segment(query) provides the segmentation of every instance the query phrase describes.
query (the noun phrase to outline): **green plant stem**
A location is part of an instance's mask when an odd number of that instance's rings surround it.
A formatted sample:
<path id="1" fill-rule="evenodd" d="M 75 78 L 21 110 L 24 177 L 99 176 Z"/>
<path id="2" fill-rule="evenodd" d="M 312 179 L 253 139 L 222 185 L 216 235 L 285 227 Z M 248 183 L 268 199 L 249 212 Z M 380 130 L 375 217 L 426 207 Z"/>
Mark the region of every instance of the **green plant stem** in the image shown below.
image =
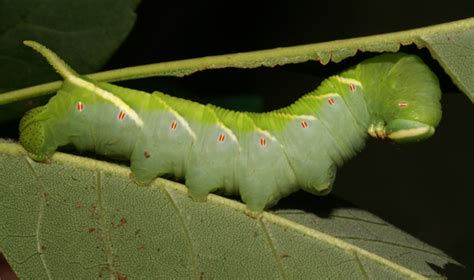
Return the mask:
<path id="1" fill-rule="evenodd" d="M 182 77 L 202 70 L 226 68 L 230 67 L 243 68 L 269 67 L 294 63 L 300 63 L 312 60 L 316 60 L 323 64 L 327 64 L 331 61 L 336 63 L 348 57 L 354 56 L 358 51 L 369 52 L 397 52 L 401 45 L 415 44 L 419 48 L 429 47 L 423 38 L 427 36 L 433 36 L 447 32 L 453 32 L 470 28 L 474 28 L 474 17 L 462 20 L 405 31 L 335 41 L 249 52 L 213 56 L 169 62 L 165 62 L 131 67 L 95 73 L 87 76 L 99 81 L 119 81 L 157 76 L 175 76 Z M 53 93 L 60 87 L 61 82 L 56 81 L 0 94 L 0 105 Z"/>

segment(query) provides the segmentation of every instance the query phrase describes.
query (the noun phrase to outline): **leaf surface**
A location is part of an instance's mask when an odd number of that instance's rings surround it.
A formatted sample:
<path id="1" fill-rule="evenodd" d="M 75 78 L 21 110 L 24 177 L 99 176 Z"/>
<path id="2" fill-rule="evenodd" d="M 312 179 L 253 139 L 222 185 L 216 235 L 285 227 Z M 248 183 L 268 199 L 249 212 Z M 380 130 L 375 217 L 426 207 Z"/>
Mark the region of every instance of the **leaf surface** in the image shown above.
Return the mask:
<path id="1" fill-rule="evenodd" d="M 432 55 L 440 64 L 456 85 L 474 102 L 474 26 L 469 26 L 471 27 L 434 34 L 427 36 L 422 36 L 422 38 L 425 42 Z"/>
<path id="2" fill-rule="evenodd" d="M 455 262 L 440 251 L 421 242 L 367 212 L 350 208 L 339 208 L 325 218 L 297 210 L 280 210 L 272 213 L 266 211 L 259 220 L 246 216 L 244 204 L 211 194 L 206 202 L 195 202 L 188 197 L 185 186 L 162 179 L 156 179 L 150 187 L 140 187 L 130 181 L 128 168 L 104 162 L 60 153 L 55 154 L 50 164 L 32 162 L 19 145 L 0 141 L 0 194 L 0 249 L 20 278 L 48 278 L 52 279 L 113 277 L 146 278 L 274 278 L 278 279 L 309 278 L 352 279 L 358 278 L 383 279 L 438 277 L 431 265 L 441 267 Z"/>

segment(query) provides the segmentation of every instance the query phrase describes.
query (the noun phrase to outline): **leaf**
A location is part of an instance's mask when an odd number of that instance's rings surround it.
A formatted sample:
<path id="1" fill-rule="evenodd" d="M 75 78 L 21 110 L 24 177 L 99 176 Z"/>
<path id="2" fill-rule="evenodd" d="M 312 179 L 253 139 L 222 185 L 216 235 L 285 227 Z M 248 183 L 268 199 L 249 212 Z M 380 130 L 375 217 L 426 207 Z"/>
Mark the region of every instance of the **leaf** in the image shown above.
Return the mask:
<path id="1" fill-rule="evenodd" d="M 337 209 L 327 218 L 321 218 L 313 214 L 291 210 L 281 210 L 273 213 L 265 212 L 259 220 L 246 216 L 243 204 L 211 194 L 206 203 L 189 200 L 184 185 L 158 178 L 150 187 L 140 187 L 130 182 L 128 168 L 90 159 L 59 153 L 54 154 L 51 164 L 32 162 L 19 145 L 0 141 L 0 163 L 2 180 L 0 184 L 0 248 L 20 278 L 45 278 L 56 279 L 114 277 L 121 279 L 127 278 L 277 278 L 382 279 L 438 277 L 432 267 L 442 267 L 455 262 L 440 251 L 430 247 L 370 214 L 359 210 L 343 208 Z"/>
<path id="2" fill-rule="evenodd" d="M 71 1 L 55 0 L 41 1 L 21 0 L 0 0 L 0 92 L 11 90 L 57 79 L 57 75 L 44 60 L 35 53 L 23 46 L 22 41 L 26 39 L 35 39 L 54 49 L 77 70 L 86 73 L 96 71 L 102 67 L 124 40 L 132 28 L 136 18 L 134 11 L 140 0 L 105 0 L 101 1 L 91 0 L 79 0 Z M 35 104 L 25 102 L 7 108 L 3 107 L 0 113 L 0 122 L 19 117 L 25 112 L 41 102 L 37 100 Z"/>
<path id="3" fill-rule="evenodd" d="M 474 45 L 474 18 L 462 20 L 405 31 L 327 42 L 241 53 L 205 57 L 131 67 L 102 72 L 89 75 L 93 79 L 101 81 L 117 81 L 155 76 L 183 76 L 208 69 L 235 68 L 255 68 L 263 66 L 270 67 L 281 65 L 304 62 L 314 60 L 324 64 L 331 62 L 339 62 L 346 58 L 356 55 L 358 51 L 367 52 L 396 52 L 403 46 L 414 44 L 419 48 L 428 48 L 432 56 L 438 60 L 446 72 L 467 96 L 474 102 L 474 84 L 471 77 L 474 63 L 474 52 L 471 46 Z M 0 105 L 14 101 L 47 94 L 54 92 L 59 88 L 60 83 L 56 82 L 10 92 L 6 94 L 0 95 Z"/>
<path id="4" fill-rule="evenodd" d="M 426 45 L 430 51 L 433 57 L 437 60 L 452 79 L 455 84 L 474 102 L 474 26 L 470 26 L 469 28 L 464 28 L 427 36 L 421 36 L 426 41 Z"/>

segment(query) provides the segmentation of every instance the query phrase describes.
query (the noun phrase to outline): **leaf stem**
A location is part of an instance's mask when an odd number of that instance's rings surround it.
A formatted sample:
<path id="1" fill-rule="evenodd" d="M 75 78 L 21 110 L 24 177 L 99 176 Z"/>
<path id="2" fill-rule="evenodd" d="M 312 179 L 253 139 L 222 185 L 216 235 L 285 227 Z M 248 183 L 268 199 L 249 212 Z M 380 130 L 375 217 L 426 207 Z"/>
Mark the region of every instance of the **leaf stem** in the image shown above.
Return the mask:
<path id="1" fill-rule="evenodd" d="M 91 74 L 86 76 L 99 81 L 119 81 L 157 76 L 175 76 L 182 77 L 199 71 L 232 67 L 237 68 L 273 67 L 279 65 L 304 62 L 314 60 L 324 64 L 331 62 L 339 62 L 346 58 L 353 56 L 359 51 L 366 52 L 397 52 L 402 45 L 416 44 L 418 48 L 426 47 L 425 36 L 433 36 L 447 32 L 459 31 L 474 27 L 474 17 L 466 19 L 432 26 L 397 32 L 319 43 L 232 54 L 212 56 L 151 64 L 124 68 Z M 60 87 L 61 82 L 56 81 L 0 94 L 0 105 L 53 93 Z"/>

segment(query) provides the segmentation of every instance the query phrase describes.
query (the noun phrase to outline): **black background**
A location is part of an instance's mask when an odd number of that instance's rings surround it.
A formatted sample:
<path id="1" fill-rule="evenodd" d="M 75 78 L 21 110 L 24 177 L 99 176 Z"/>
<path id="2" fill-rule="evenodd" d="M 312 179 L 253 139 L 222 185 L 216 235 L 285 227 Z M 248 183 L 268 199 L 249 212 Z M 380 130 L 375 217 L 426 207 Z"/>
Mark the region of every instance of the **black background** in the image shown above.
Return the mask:
<path id="1" fill-rule="evenodd" d="M 356 2 L 322 1 L 256 2 L 246 5 L 242 2 L 224 1 L 219 3 L 164 1 L 144 0 L 137 10 L 138 18 L 134 30 L 105 67 L 109 69 L 158 62 L 319 42 L 402 30 L 431 25 L 474 16 L 474 1 L 360 1 Z M 426 50 L 418 50 L 414 47 L 403 47 L 403 51 L 419 54 L 438 73 L 443 89 L 443 119 L 434 137 L 427 142 L 408 146 L 400 146 L 371 140 L 364 151 L 339 171 L 332 196 L 337 196 L 373 213 L 423 241 L 444 251 L 468 268 L 452 265 L 442 268 L 434 268 L 453 279 L 472 279 L 474 262 L 473 189 L 474 185 L 472 177 L 474 155 L 472 102 L 455 87 Z M 154 78 L 121 83 L 127 86 L 149 91 L 158 90 L 197 101 L 246 110 L 269 110 L 287 105 L 318 85 L 322 79 L 370 55 L 362 54 L 338 64 L 322 66 L 315 62 L 280 67 L 249 70 L 233 69 L 204 71 L 185 78 Z M 297 202 L 295 207 L 316 209 L 319 205 L 301 206 L 299 202 L 314 203 L 322 200 L 311 195 L 298 193 L 281 202 L 280 208 Z"/>

